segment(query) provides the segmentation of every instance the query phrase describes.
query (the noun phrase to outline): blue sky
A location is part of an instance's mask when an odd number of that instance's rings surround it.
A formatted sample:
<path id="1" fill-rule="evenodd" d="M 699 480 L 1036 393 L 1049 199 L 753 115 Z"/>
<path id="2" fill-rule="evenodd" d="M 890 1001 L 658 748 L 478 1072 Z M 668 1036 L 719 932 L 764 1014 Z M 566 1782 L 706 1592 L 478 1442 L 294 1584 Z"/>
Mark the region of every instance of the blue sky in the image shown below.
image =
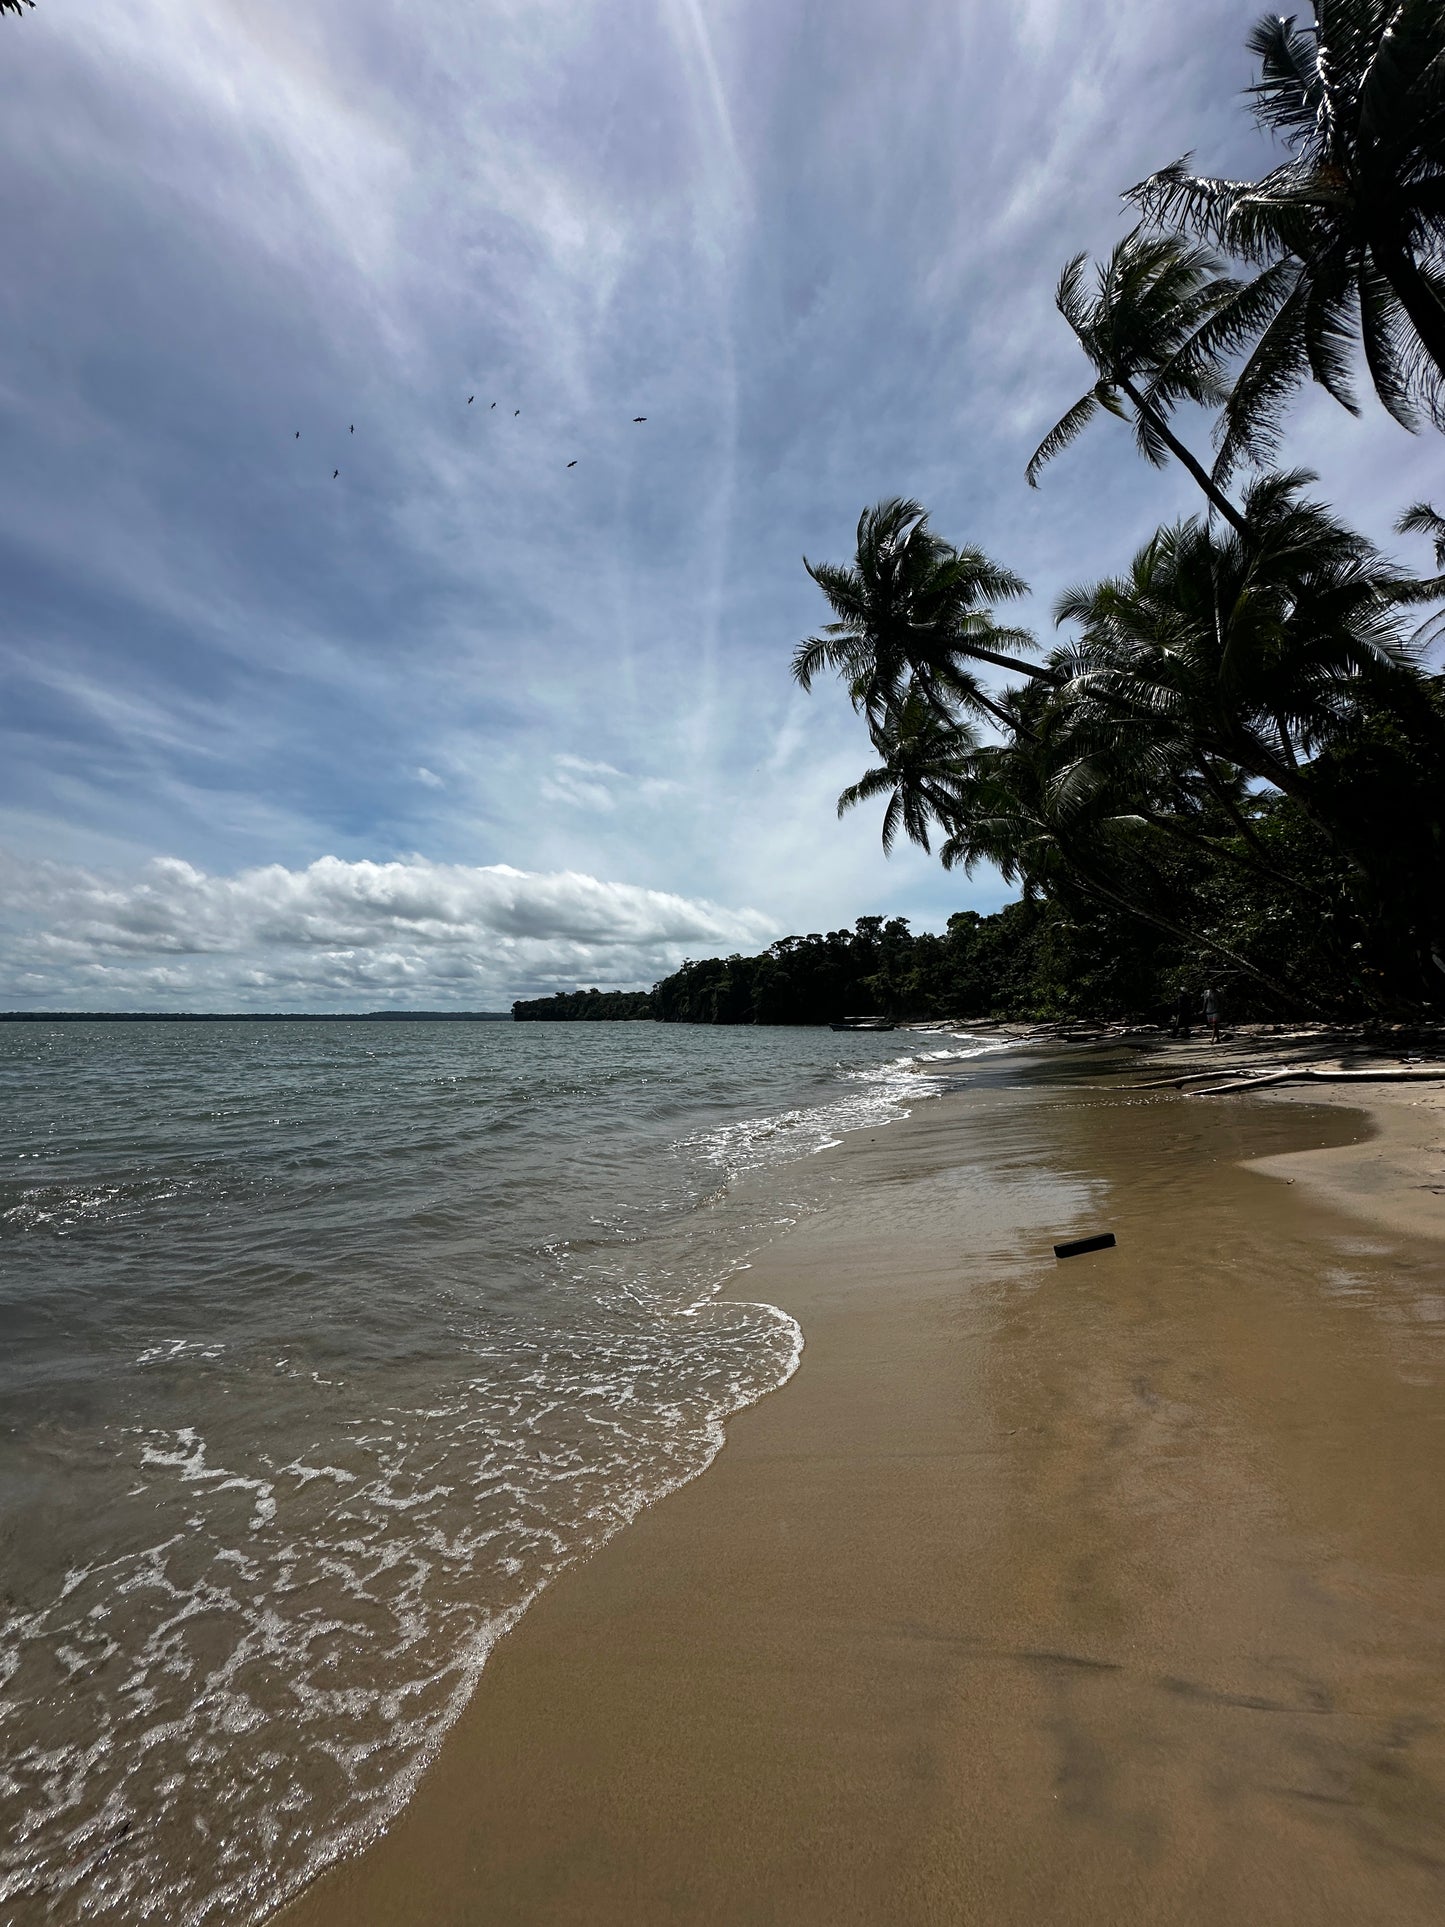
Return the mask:
<path id="1" fill-rule="evenodd" d="M 1127 227 L 1118 189 L 1188 148 L 1219 171 L 1256 171 L 1268 153 L 1239 103 L 1254 4 L 1120 0 L 1103 10 L 1052 0 L 457 0 L 47 0 L 0 23 L 0 145 L 3 155 L 0 399 L 0 1006 L 492 1006 L 565 983 L 644 984 L 680 960 L 885 912 L 937 929 L 953 909 L 1005 901 L 997 877 L 952 878 L 912 849 L 884 860 L 869 813 L 834 822 L 833 799 L 866 763 L 866 741 L 840 690 L 795 691 L 787 659 L 824 614 L 800 557 L 845 560 L 860 508 L 895 491 L 921 498 L 945 535 L 981 544 L 1035 585 L 1025 618 L 1043 632 L 1058 588 L 1117 568 L 1156 523 L 1197 506 L 1186 478 L 1144 467 L 1123 429 L 1105 421 L 1028 491 L 1022 468 L 1038 437 L 1086 383 L 1051 288 L 1071 252 L 1106 250 Z M 1290 448 L 1352 519 L 1384 541 L 1399 508 L 1437 488 L 1440 442 L 1307 398 Z"/>

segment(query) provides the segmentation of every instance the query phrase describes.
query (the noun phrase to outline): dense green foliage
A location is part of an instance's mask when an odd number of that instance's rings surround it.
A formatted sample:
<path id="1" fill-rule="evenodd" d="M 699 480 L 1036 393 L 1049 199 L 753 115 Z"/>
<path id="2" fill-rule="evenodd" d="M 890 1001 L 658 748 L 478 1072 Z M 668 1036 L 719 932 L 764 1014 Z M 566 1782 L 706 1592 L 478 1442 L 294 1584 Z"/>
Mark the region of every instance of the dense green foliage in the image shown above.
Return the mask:
<path id="1" fill-rule="evenodd" d="M 593 989 L 562 992 L 544 998 L 515 1001 L 511 1007 L 514 1020 L 623 1021 L 653 1016 L 652 999 L 648 992 L 603 991 Z"/>
<path id="2" fill-rule="evenodd" d="M 692 962 L 654 987 L 653 1002 L 657 1016 L 667 1022 L 815 1024 L 863 1016 L 984 1018 L 1108 1014 L 1135 1004 L 1134 986 L 1123 979 L 1135 962 L 1129 954 L 1118 981 L 1096 982 L 1077 970 L 1076 929 L 1052 907 L 1025 901 L 988 916 L 967 910 L 951 916 L 945 934 L 911 934 L 906 919 L 860 918 L 853 929 L 784 938 L 759 955 Z M 1107 948 L 1108 937 L 1095 929 L 1087 939 L 1092 952 Z"/>
<path id="3" fill-rule="evenodd" d="M 1025 662 L 1031 638 L 994 625 L 990 604 L 1022 593 L 1020 575 L 971 547 L 953 548 L 915 502 L 885 501 L 861 517 L 852 565 L 808 565 L 838 619 L 796 651 L 793 674 L 806 689 L 825 667 L 838 670 L 879 760 L 839 796 L 839 812 L 882 798 L 885 851 L 901 832 L 954 867 L 989 862 L 1023 891 L 1025 913 L 1008 929 L 1028 954 L 1000 974 L 988 1008 L 1021 1013 L 1146 1011 L 1208 979 L 1240 1008 L 1360 1016 L 1445 1005 L 1445 681 L 1427 665 L 1445 578 L 1411 576 L 1311 496 L 1312 474 L 1273 471 L 1286 399 L 1308 377 L 1353 408 L 1346 366 L 1358 341 L 1380 398 L 1405 427 L 1445 417 L 1445 8 L 1420 0 L 1317 0 L 1312 28 L 1270 18 L 1254 31 L 1256 115 L 1281 138 L 1288 158 L 1257 184 L 1202 180 L 1177 163 L 1129 193 L 1144 217 L 1089 282 L 1082 254 L 1066 266 L 1055 299 L 1089 362 L 1092 382 L 1043 439 L 1026 470 L 1029 483 L 1102 412 L 1125 420 L 1150 463 L 1180 462 L 1202 491 L 1202 514 L 1159 530 L 1121 574 L 1068 590 L 1054 612 L 1067 637 L 1040 662 Z M 1215 412 L 1219 454 L 1211 470 L 1189 450 L 1176 425 L 1184 406 Z M 1445 568 L 1445 519 L 1416 503 L 1396 526 L 1429 538 Z M 952 1006 L 953 983 L 927 973 L 928 939 L 918 939 L 922 1008 Z M 1024 676 L 1004 688 L 980 679 L 981 663 Z M 1225 491 L 1242 461 L 1262 469 L 1236 496 Z"/>
<path id="4" fill-rule="evenodd" d="M 1195 996 L 1209 983 L 1222 992 L 1231 1018 L 1280 1016 L 1292 1005 L 1324 1006 L 1326 987 L 1358 967 L 1351 945 L 1355 926 L 1333 922 L 1319 940 L 1320 980 L 1281 994 L 1203 961 L 1191 943 L 1081 894 L 1070 902 L 1067 891 L 1047 901 L 1033 896 L 988 916 L 968 910 L 953 914 L 943 934 L 912 933 L 905 918 L 861 917 L 853 928 L 784 938 L 757 955 L 691 961 L 646 993 L 579 992 L 513 1005 L 517 1019 L 655 1018 L 664 1022 L 806 1025 L 857 1017 L 1051 1019 L 1163 1018 L 1183 991 Z M 1267 963 L 1298 958 L 1317 909 L 1281 887 L 1275 897 L 1229 891 L 1229 878 L 1215 876 L 1216 915 L 1241 944 L 1256 942 Z M 1285 863 L 1293 859 L 1291 840 L 1298 827 L 1287 803 L 1258 815 L 1256 830 Z M 1176 857 L 1173 873 L 1161 877 L 1161 909 L 1190 896 L 1188 865 Z"/>
<path id="5" fill-rule="evenodd" d="M 853 928 L 784 938 L 760 954 L 688 962 L 645 994 L 585 991 L 514 1004 L 515 1017 L 578 1020 L 601 1016 L 654 1017 L 665 1022 L 807 1025 L 863 1016 L 950 1016 L 959 1018 L 1106 1015 L 1137 1006 L 1139 954 L 1126 935 L 1108 930 L 1096 912 L 1081 930 L 1054 908 L 1027 901 L 988 916 L 967 910 L 952 916 L 945 934 L 911 934 L 907 920 L 862 916 Z M 1082 949 L 1092 958 L 1088 968 L 1081 968 Z"/>

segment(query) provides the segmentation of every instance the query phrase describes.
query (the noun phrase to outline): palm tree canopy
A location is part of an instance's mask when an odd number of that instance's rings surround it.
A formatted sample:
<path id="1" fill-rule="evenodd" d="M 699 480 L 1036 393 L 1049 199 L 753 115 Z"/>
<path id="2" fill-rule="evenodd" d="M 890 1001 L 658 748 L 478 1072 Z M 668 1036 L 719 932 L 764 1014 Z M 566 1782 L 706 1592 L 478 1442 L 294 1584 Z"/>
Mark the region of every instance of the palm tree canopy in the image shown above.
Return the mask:
<path id="1" fill-rule="evenodd" d="M 1235 288 L 1210 250 L 1175 235 L 1154 235 L 1135 228 L 1096 269 L 1094 290 L 1087 285 L 1087 254 L 1076 255 L 1063 269 L 1054 300 L 1094 368 L 1097 380 L 1051 429 L 1029 462 L 1027 476 L 1033 486 L 1043 465 L 1070 443 L 1101 408 L 1127 419 L 1121 396 L 1128 386 L 1145 394 L 1159 414 L 1167 415 L 1180 400 L 1219 406 L 1227 396 L 1216 358 L 1189 352 L 1199 332 Z M 1142 415 L 1134 424 L 1141 451 L 1158 466 L 1168 455 L 1153 425 Z"/>
<path id="2" fill-rule="evenodd" d="M 833 668 L 845 678 L 852 702 L 874 723 L 903 704 L 911 688 L 943 712 L 956 704 L 985 713 L 997 713 L 975 671 L 983 663 L 1039 678 L 1045 671 L 1005 651 L 1036 647 L 1028 631 L 996 623 L 991 605 L 1027 594 L 1025 581 L 974 547 L 955 548 L 932 532 L 926 512 L 913 500 L 892 497 L 864 511 L 857 525 L 855 562 L 845 565 L 804 563 L 837 618 L 795 649 L 793 676 L 807 690 L 821 671 Z"/>
<path id="3" fill-rule="evenodd" d="M 1249 91 L 1259 123 L 1282 141 L 1288 157 L 1256 182 L 1193 175 L 1187 156 L 1137 185 L 1125 196 L 1154 224 L 1181 227 L 1264 270 L 1257 288 L 1272 310 L 1236 384 L 1224 417 L 1217 475 L 1222 479 L 1243 456 L 1264 464 L 1277 450 L 1281 409 L 1302 380 L 1313 377 L 1347 408 L 1356 408 L 1349 372 L 1353 346 L 1360 341 L 1376 393 L 1395 418 L 1413 429 L 1424 411 L 1445 426 L 1445 10 L 1437 0 L 1315 0 L 1313 26 L 1273 16 L 1260 20 L 1247 43 L 1259 62 L 1259 79 Z"/>
<path id="4" fill-rule="evenodd" d="M 1262 477 L 1245 495 L 1246 537 L 1190 520 L 1162 530 L 1136 555 L 1128 576 L 1067 591 L 1056 607 L 1057 620 L 1079 622 L 1083 635 L 1053 658 L 1064 695 L 1109 729 L 1128 715 L 1166 744 L 1173 735 L 1284 790 L 1299 793 L 1301 765 L 1358 706 L 1362 694 L 1385 679 L 1398 699 L 1406 700 L 1412 651 L 1401 609 L 1440 595 L 1440 581 L 1411 578 L 1390 565 L 1369 542 L 1302 495 L 1311 475 Z"/>
<path id="5" fill-rule="evenodd" d="M 1096 268 L 1093 288 L 1087 283 L 1087 255 L 1076 255 L 1064 268 L 1054 298 L 1094 370 L 1096 380 L 1046 434 L 1026 466 L 1027 481 L 1036 487 L 1042 467 L 1071 443 L 1102 410 L 1132 423 L 1138 450 L 1158 467 L 1172 457 L 1182 463 L 1203 489 L 1213 507 L 1237 525 L 1237 512 L 1171 429 L 1169 420 L 1181 402 L 1216 410 L 1230 395 L 1224 372 L 1228 359 L 1257 334 L 1278 300 L 1268 276 L 1245 282 L 1228 275 L 1211 249 L 1177 234 L 1150 233 L 1141 227 L 1130 232 Z"/>
<path id="6" fill-rule="evenodd" d="M 978 741 L 969 726 L 947 719 L 915 689 L 910 691 L 899 708 L 887 711 L 872 728 L 873 743 L 884 760 L 840 794 L 836 808 L 840 818 L 858 804 L 884 795 L 888 797 L 880 835 L 885 853 L 891 853 L 899 829 L 926 851 L 930 849 L 929 823 L 937 823 L 950 830 Z"/>

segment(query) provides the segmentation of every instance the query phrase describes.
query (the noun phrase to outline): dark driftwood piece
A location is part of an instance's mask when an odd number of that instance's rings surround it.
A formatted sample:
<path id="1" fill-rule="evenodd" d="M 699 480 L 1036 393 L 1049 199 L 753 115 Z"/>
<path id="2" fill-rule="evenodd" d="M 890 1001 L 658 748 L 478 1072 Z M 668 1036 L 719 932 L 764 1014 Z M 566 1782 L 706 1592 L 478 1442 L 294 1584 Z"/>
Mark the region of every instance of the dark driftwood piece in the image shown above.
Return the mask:
<path id="1" fill-rule="evenodd" d="M 1110 1232 L 1056 1244 L 1053 1247 L 1055 1258 L 1062 1259 L 1113 1247 L 1117 1244 L 1115 1234 Z"/>

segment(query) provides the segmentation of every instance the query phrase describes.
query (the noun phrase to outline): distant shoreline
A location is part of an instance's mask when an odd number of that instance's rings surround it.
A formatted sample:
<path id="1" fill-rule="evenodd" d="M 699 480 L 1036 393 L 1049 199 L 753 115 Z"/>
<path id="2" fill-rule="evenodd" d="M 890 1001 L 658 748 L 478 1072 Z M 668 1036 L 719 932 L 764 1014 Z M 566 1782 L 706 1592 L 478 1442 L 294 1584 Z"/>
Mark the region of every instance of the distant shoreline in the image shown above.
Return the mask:
<path id="1" fill-rule="evenodd" d="M 0 1011 L 0 1022 L 375 1022 L 379 1021 L 464 1022 L 514 1022 L 511 1011 L 457 1011 L 278 1012 L 44 1011 Z"/>

